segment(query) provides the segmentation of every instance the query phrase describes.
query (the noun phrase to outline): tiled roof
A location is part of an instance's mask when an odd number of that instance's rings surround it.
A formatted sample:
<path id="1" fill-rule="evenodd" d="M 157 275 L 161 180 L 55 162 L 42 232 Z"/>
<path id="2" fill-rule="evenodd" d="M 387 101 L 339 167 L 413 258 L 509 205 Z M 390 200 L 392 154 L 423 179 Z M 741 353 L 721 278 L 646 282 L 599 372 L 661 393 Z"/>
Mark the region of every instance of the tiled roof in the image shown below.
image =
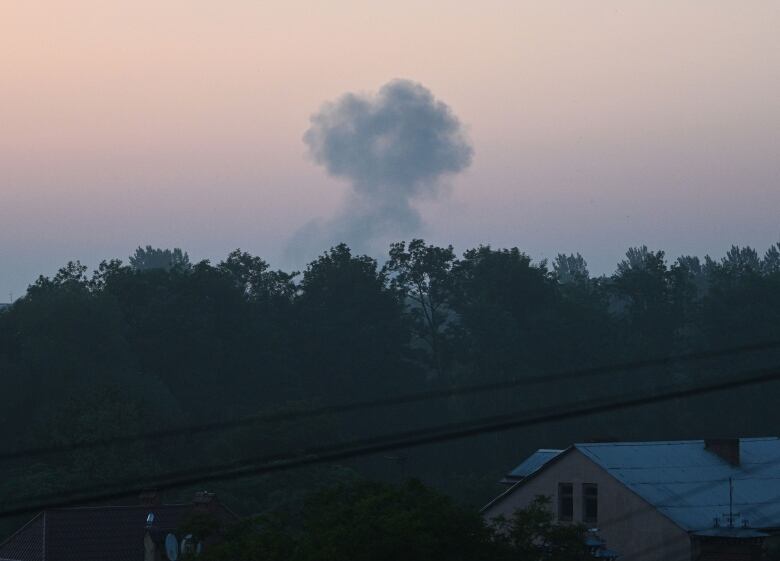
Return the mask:
<path id="1" fill-rule="evenodd" d="M 740 462 L 735 466 L 705 448 L 704 440 L 625 443 L 577 444 L 573 446 L 681 527 L 689 531 L 697 531 L 713 528 L 715 518 L 722 519 L 729 511 L 729 478 L 733 486 L 733 512 L 740 515 L 738 525 L 745 521 L 752 528 L 780 528 L 780 438 L 740 438 Z"/>
<path id="2" fill-rule="evenodd" d="M 85 507 L 47 510 L 39 514 L 35 518 L 0 545 L 0 557 L 22 561 L 142 561 L 144 556 L 144 538 L 147 516 L 151 511 L 155 516 L 154 529 L 160 532 L 174 531 L 194 512 L 192 504 L 174 505 L 95 507 Z M 233 514 L 220 506 L 215 515 L 223 519 L 231 519 Z"/>

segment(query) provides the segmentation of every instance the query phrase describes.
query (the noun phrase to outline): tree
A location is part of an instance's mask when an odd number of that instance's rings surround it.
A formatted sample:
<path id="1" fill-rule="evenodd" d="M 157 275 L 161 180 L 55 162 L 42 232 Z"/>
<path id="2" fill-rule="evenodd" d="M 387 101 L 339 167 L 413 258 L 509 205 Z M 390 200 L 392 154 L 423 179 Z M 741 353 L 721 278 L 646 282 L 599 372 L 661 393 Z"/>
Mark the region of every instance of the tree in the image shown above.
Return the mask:
<path id="1" fill-rule="evenodd" d="M 226 529 L 222 541 L 205 548 L 202 556 L 192 557 L 206 561 L 291 561 L 294 557 L 297 540 L 286 521 L 281 517 L 273 515 L 249 517 Z M 184 526 L 183 531 L 197 535 L 189 523 Z"/>
<path id="2" fill-rule="evenodd" d="M 558 281 L 562 284 L 570 284 L 572 283 L 579 284 L 587 282 L 590 276 L 587 267 L 587 261 L 578 253 L 569 255 L 559 253 L 553 261 L 553 270 Z"/>
<path id="3" fill-rule="evenodd" d="M 780 338 L 780 246 L 774 245 L 761 258 L 750 248 L 732 248 L 723 259 L 682 257 L 667 265 L 664 252 L 631 248 L 612 277 L 587 278 L 585 261 L 578 254 L 557 256 L 550 269 L 519 250 L 477 247 L 456 258 L 451 249 L 414 241 L 393 245 L 385 268 L 340 244 L 310 263 L 302 275 L 273 270 L 264 259 L 236 249 L 219 262 L 142 269 L 117 260 L 105 261 L 90 277 L 85 266 L 72 261 L 51 277 L 41 276 L 15 304 L 0 314 L 0 402 L 4 416 L 0 434 L 10 450 L 76 442 L 149 428 L 308 409 L 317 406 L 570 371 L 669 354 L 769 341 Z M 671 383 L 694 383 L 708 377 L 777 366 L 780 351 L 768 351 L 589 378 L 587 383 L 524 384 L 515 391 L 473 393 L 400 406 L 251 427 L 142 450 L 163 469 L 211 457 L 239 460 L 249 450 L 270 455 L 381 434 L 536 408 L 557 407 L 618 393 L 638 393 Z M 675 434 L 684 439 L 705 431 L 763 433 L 777 421 L 773 385 L 728 395 L 704 397 L 566 423 L 477 439 L 468 447 L 456 444 L 417 449 L 409 459 L 410 468 L 461 498 L 476 501 L 491 493 L 495 475 L 530 449 L 598 436 L 649 440 Z M 132 449 L 98 457 L 74 456 L 60 464 L 0 466 L 3 492 L 36 493 L 77 484 L 76 476 L 106 480 L 123 469 L 134 470 Z M 308 489 L 342 479 L 312 472 L 231 484 L 229 496 L 252 512 L 300 502 Z M 380 457 L 350 466 L 364 476 L 396 478 L 398 468 Z M 58 477 L 59 467 L 75 479 Z M 654 421 L 639 423 L 637 414 Z M 723 417 L 724 406 L 735 410 Z"/>
<path id="4" fill-rule="evenodd" d="M 748 246 L 740 248 L 739 246 L 733 245 L 722 260 L 721 266 L 725 273 L 731 276 L 738 276 L 759 274 L 761 271 L 761 262 L 756 250 Z"/>
<path id="5" fill-rule="evenodd" d="M 229 254 L 227 258 L 217 266 L 220 270 L 231 276 L 236 285 L 246 296 L 249 301 L 271 304 L 273 300 L 290 302 L 295 295 L 296 289 L 293 280 L 297 273 L 286 273 L 280 270 L 274 271 L 269 270 L 269 265 L 262 259 L 237 249 Z"/>
<path id="6" fill-rule="evenodd" d="M 618 304 L 623 308 L 622 318 L 631 332 L 624 330 L 624 334 L 629 335 L 634 345 L 626 344 L 630 356 L 640 352 L 658 354 L 669 352 L 673 345 L 673 340 L 681 319 L 673 316 L 673 307 L 671 302 L 672 280 L 663 251 L 651 251 L 645 246 L 628 248 L 626 258 L 618 263 L 617 271 L 612 278 L 611 288 Z"/>
<path id="7" fill-rule="evenodd" d="M 444 334 L 447 324 L 452 318 L 452 314 L 447 305 L 451 287 L 451 279 L 450 275 L 455 257 L 452 246 L 444 248 L 428 245 L 421 239 L 414 239 L 407 245 L 402 241 L 391 245 L 389 259 L 384 268 L 390 279 L 390 286 L 395 289 L 410 302 L 409 308 L 416 336 L 425 342 L 429 348 L 432 364 L 439 378 L 443 375 L 445 367 Z"/>
<path id="8" fill-rule="evenodd" d="M 353 397 L 377 396 L 400 387 L 408 387 L 410 366 L 405 360 L 409 335 L 404 323 L 402 302 L 399 293 L 390 287 L 385 273 L 378 270 L 376 261 L 368 256 L 353 256 L 346 244 L 340 244 L 321 256 L 309 265 L 303 274 L 295 304 L 295 310 L 298 330 L 297 348 L 307 394 L 330 397 L 348 392 Z"/>
<path id="9" fill-rule="evenodd" d="M 767 275 L 775 274 L 780 272 L 780 242 L 771 246 L 766 252 L 762 261 L 761 265 L 763 273 Z"/>
<path id="10" fill-rule="evenodd" d="M 522 370 L 532 370 L 549 361 L 555 341 L 549 334 L 557 322 L 556 314 L 559 295 L 556 281 L 548 270 L 545 261 L 535 265 L 530 258 L 516 248 L 495 250 L 488 246 L 466 251 L 453 265 L 451 306 L 459 317 L 460 358 L 475 365 L 481 375 L 500 378 L 515 376 Z"/>
<path id="11" fill-rule="evenodd" d="M 696 292 L 690 296 L 694 299 L 699 299 L 704 296 L 709 286 L 708 271 L 712 266 L 711 259 L 703 265 L 697 256 L 679 256 L 671 268 L 677 270 L 689 280 Z"/>
<path id="12" fill-rule="evenodd" d="M 492 561 L 496 560 L 491 530 L 485 525 L 479 513 L 456 505 L 452 500 L 414 480 L 397 487 L 376 483 L 363 483 L 338 487 L 318 493 L 310 497 L 299 516 L 300 526 L 297 531 L 294 525 L 280 523 L 278 518 L 264 517 L 242 525 L 223 544 L 208 551 L 206 561 L 259 561 L 263 559 L 301 561 L 398 561 Z"/>
<path id="13" fill-rule="evenodd" d="M 84 381 L 67 393 L 63 393 L 61 401 L 49 409 L 42 407 L 28 437 L 34 437 L 41 446 L 67 446 L 130 436 L 155 429 L 161 424 L 170 425 L 180 421 L 179 413 L 171 403 L 166 389 L 154 380 L 131 374 L 120 376 L 114 372 Z M 118 479 L 152 475 L 162 459 L 142 442 L 120 444 L 104 448 L 76 450 L 70 453 L 46 458 L 27 474 L 29 485 L 24 480 L 15 482 L 28 495 L 35 485 L 35 479 L 50 473 L 51 482 L 48 490 L 66 491 L 73 486 L 83 486 L 87 480 L 93 485 L 109 485 Z"/>
<path id="14" fill-rule="evenodd" d="M 28 288 L 27 295 L 16 303 L 6 319 L 13 324 L 7 349 L 11 356 L 28 371 L 27 380 L 39 384 L 42 392 L 63 396 L 62 392 L 69 392 L 83 381 L 106 372 L 127 370 L 131 364 L 130 350 L 121 330 L 122 316 L 118 304 L 112 296 L 93 290 L 86 276 L 86 267 L 77 262 L 70 262 L 51 278 L 42 276 Z"/>
<path id="15" fill-rule="evenodd" d="M 167 249 L 154 248 L 148 244 L 145 248 L 138 247 L 129 259 L 131 266 L 135 269 L 141 271 L 156 269 L 162 269 L 166 271 L 175 268 L 186 270 L 191 267 L 190 261 L 187 253 L 178 248 L 172 250 Z"/>
<path id="16" fill-rule="evenodd" d="M 403 559 L 408 561 L 467 560 L 489 559 L 485 554 L 490 548 L 490 534 L 477 513 L 457 506 L 451 500 L 416 481 L 411 481 L 398 487 L 369 483 L 326 491 L 312 498 L 303 514 L 304 536 L 300 544 L 296 561 L 355 561 L 367 559 L 392 561 Z"/>
<path id="17" fill-rule="evenodd" d="M 586 528 L 581 525 L 561 525 L 554 523 L 549 497 L 537 497 L 528 507 L 516 511 L 510 519 L 499 517 L 493 521 L 497 531 L 496 537 L 509 558 L 520 559 L 524 561 L 580 561 L 591 558 L 584 540 Z"/>
<path id="18" fill-rule="evenodd" d="M 477 511 L 457 505 L 453 500 L 414 479 L 399 486 L 368 482 L 340 486 L 316 493 L 309 498 L 301 512 L 291 515 L 270 514 L 242 522 L 227 532 L 223 542 L 205 550 L 205 561 L 362 561 L 366 560 L 385 561 L 583 561 L 590 558 L 584 541 L 585 529 L 578 525 L 558 525 L 554 523 L 548 499 L 540 498 L 525 509 L 516 511 L 511 518 L 485 521 Z"/>

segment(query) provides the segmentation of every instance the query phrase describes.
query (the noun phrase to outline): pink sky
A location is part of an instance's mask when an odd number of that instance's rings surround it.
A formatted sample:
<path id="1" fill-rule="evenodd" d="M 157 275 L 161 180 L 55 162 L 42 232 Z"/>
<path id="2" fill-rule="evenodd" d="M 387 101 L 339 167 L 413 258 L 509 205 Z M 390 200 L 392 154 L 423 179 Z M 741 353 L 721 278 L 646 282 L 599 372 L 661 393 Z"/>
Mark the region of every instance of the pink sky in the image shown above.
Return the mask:
<path id="1" fill-rule="evenodd" d="M 557 251 L 581 251 L 596 273 L 609 272 L 628 246 L 644 243 L 671 253 L 722 254 L 730 243 L 755 245 L 760 251 L 780 239 L 780 33 L 780 4 L 774 1 L 496 1 L 370 1 L 288 2 L 169 0 L 43 2 L 12 0 L 0 7 L 0 301 L 72 258 L 94 266 L 100 259 L 128 255 L 136 245 L 181 246 L 193 257 L 219 259 L 238 246 L 285 267 L 283 246 L 304 222 L 335 212 L 347 187 L 307 159 L 301 138 L 311 115 L 325 101 L 349 91 L 370 93 L 394 77 L 419 81 L 450 106 L 467 127 L 476 156 L 470 169 L 452 180 L 450 196 L 421 204 L 427 230 L 409 233 L 462 249 L 481 243 L 518 246 L 536 258 L 553 257 Z"/>

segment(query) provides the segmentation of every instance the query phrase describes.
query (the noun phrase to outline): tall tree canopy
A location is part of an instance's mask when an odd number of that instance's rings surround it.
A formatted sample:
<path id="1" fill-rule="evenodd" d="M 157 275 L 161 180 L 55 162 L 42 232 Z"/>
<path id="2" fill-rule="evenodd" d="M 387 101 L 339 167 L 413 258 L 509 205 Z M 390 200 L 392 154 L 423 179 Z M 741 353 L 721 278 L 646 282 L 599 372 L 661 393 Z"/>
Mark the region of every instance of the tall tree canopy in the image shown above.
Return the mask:
<path id="1" fill-rule="evenodd" d="M 37 279 L 22 298 L 0 313 L 0 434 L 9 447 L 58 446 L 161 428 L 213 422 L 422 392 L 528 378 L 616 363 L 780 338 L 780 244 L 761 252 L 749 247 L 729 247 L 722 258 L 685 256 L 669 260 L 663 251 L 631 247 L 610 276 L 594 277 L 581 254 L 559 254 L 551 264 L 536 262 L 518 248 L 476 247 L 457 255 L 453 249 L 416 239 L 391 245 L 385 262 L 354 253 L 344 243 L 327 250 L 299 273 L 272 269 L 261 257 L 236 249 L 218 263 L 191 263 L 183 250 L 138 249 L 127 264 L 118 259 L 105 261 L 91 274 L 78 262 L 70 262 L 54 275 Z M 0 491 L 12 496 L 64 489 L 127 474 L 153 474 L 253 456 L 294 453 L 315 445 L 340 444 L 363 437 L 544 408 L 567 408 L 578 402 L 649 391 L 675 384 L 699 382 L 751 368 L 778 367 L 780 352 L 768 351 L 693 363 L 682 363 L 559 382 L 525 384 L 509 391 L 476 393 L 280 423 L 249 423 L 241 428 L 111 450 L 108 454 L 71 454 L 3 464 Z M 724 396 L 715 395 L 540 427 L 530 431 L 512 431 L 377 457 L 338 468 L 223 485 L 226 493 L 252 513 L 299 500 L 307 490 L 360 474 L 396 481 L 408 471 L 476 505 L 494 492 L 493 483 L 527 451 L 595 438 L 645 439 L 771 433 L 780 416 L 771 401 L 780 384 L 770 383 Z"/>

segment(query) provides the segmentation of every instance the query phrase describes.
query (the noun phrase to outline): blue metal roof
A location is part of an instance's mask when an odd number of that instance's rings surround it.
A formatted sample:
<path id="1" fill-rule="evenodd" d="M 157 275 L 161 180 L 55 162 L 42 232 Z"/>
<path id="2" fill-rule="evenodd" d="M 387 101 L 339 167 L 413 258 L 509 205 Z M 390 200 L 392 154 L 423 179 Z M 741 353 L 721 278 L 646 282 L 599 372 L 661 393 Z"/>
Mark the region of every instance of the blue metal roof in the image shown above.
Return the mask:
<path id="1" fill-rule="evenodd" d="M 722 519 L 729 511 L 729 477 L 733 483 L 733 512 L 740 515 L 739 526 L 744 522 L 753 528 L 780 528 L 780 438 L 740 438 L 740 464 L 734 466 L 706 448 L 704 440 L 654 442 L 577 444 L 573 446 L 688 532 L 704 530 L 714 527 L 714 518 Z"/>
<path id="2" fill-rule="evenodd" d="M 506 482 L 517 481 L 526 477 L 537 471 L 548 462 L 563 452 L 563 450 L 553 449 L 539 449 L 508 473 L 504 480 Z"/>
<path id="3" fill-rule="evenodd" d="M 726 528 L 720 527 L 694 532 L 694 535 L 704 537 L 722 538 L 731 539 L 740 539 L 763 538 L 768 537 L 770 534 L 749 528 Z"/>

